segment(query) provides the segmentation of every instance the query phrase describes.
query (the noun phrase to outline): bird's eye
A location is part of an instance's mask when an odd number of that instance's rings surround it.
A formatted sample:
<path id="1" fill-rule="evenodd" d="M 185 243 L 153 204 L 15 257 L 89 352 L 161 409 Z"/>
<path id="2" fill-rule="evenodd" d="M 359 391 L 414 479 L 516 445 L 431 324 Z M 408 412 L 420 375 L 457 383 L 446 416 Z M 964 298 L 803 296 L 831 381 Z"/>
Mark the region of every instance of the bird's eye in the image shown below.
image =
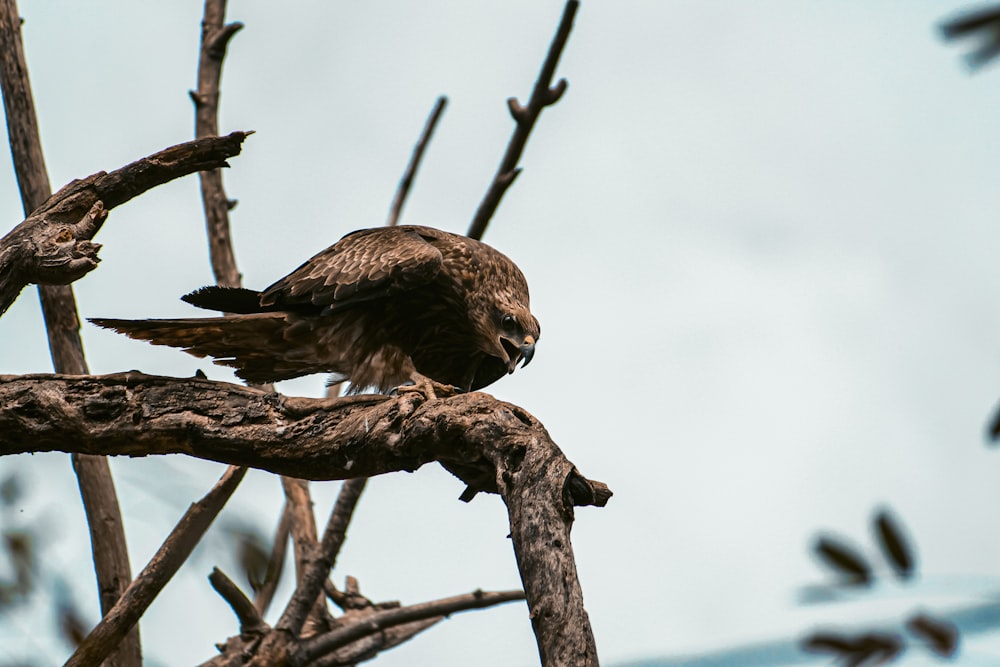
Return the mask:
<path id="1" fill-rule="evenodd" d="M 503 329 L 508 330 L 514 330 L 517 326 L 517 321 L 515 317 L 511 315 L 505 315 L 501 321 L 501 325 Z"/>

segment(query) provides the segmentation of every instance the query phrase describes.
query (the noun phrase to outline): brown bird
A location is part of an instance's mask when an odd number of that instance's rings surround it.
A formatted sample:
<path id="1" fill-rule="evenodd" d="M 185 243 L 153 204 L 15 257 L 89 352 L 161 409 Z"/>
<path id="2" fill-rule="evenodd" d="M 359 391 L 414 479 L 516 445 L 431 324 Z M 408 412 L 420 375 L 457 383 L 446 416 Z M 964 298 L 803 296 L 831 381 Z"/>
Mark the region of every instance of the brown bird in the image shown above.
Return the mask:
<path id="1" fill-rule="evenodd" d="M 335 381 L 350 380 L 352 392 L 370 388 L 385 392 L 411 381 L 432 392 L 445 384 L 465 391 L 483 388 L 532 359 L 540 325 L 530 311 L 528 287 L 523 274 L 509 258 L 482 242 L 428 227 L 400 226 L 359 230 L 344 237 L 262 292 L 241 288 L 204 287 L 181 298 L 201 308 L 236 314 L 228 317 L 136 320 L 94 318 L 90 322 L 154 344 L 173 346 L 200 357 L 211 356 L 217 364 L 234 367 L 238 376 L 255 383 L 273 382 L 315 373 L 333 373 Z"/>

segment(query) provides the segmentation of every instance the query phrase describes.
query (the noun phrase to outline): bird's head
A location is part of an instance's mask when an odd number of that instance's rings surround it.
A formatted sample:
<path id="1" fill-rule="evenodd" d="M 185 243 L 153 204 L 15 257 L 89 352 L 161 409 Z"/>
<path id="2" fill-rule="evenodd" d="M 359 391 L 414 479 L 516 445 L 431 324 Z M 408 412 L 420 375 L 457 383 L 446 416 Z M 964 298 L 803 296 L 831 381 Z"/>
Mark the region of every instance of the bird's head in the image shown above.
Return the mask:
<path id="1" fill-rule="evenodd" d="M 508 308 L 500 315 L 496 324 L 496 351 L 492 354 L 504 362 L 508 374 L 513 373 L 518 363 L 523 361 L 522 366 L 527 366 L 533 357 L 536 343 L 540 335 L 540 327 L 538 321 L 527 308 Z"/>

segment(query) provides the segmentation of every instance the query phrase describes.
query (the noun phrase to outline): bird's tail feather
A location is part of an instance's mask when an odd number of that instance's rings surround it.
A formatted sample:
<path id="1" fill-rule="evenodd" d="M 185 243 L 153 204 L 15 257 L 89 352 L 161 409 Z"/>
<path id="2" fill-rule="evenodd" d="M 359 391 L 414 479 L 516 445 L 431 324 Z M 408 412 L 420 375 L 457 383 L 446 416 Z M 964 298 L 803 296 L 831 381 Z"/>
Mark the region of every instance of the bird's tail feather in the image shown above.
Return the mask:
<path id="1" fill-rule="evenodd" d="M 153 344 L 177 347 L 197 357 L 213 357 L 216 364 L 237 368 L 236 375 L 252 382 L 272 382 L 301 376 L 314 371 L 283 359 L 275 351 L 285 347 L 283 332 L 287 324 L 283 314 L 271 313 L 261 313 L 234 317 L 136 320 L 99 318 L 88 319 L 95 325 L 122 333 L 134 339 L 149 341 Z"/>

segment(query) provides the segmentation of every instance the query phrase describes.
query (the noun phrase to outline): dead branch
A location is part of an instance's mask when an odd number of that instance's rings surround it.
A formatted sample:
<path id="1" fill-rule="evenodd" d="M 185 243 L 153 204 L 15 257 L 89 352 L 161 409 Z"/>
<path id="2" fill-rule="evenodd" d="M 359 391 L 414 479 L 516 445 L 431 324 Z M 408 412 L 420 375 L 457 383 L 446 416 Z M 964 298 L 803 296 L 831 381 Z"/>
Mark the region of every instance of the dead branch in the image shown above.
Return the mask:
<path id="1" fill-rule="evenodd" d="M 20 30 L 20 19 L 15 0 L 3 0 L 0 4 L 0 79 L 10 146 L 25 215 L 51 196 L 51 188 L 45 164 Z M 102 614 L 110 610 L 122 594 L 132 577 L 119 504 L 108 464 L 104 458 L 74 454 L 71 458 L 87 518 Z M 66 277 L 79 277 L 96 266 L 96 253 L 100 246 L 88 242 L 107 215 L 100 201 L 94 201 L 84 214 L 74 219 L 68 237 L 64 231 L 47 237 L 48 243 L 36 245 L 30 261 L 11 252 L 0 243 L 0 316 L 25 286 L 9 276 L 2 265 L 13 256 L 22 267 L 32 262 L 55 283 L 66 283 Z M 79 332 L 79 322 L 74 293 L 67 284 L 39 285 L 40 298 L 54 369 L 62 373 L 89 373 Z M 142 664 L 138 631 L 136 627 L 119 641 L 107 667 L 138 667 Z M 84 240 L 74 239 L 77 233 L 89 236 Z"/>
<path id="2" fill-rule="evenodd" d="M 218 112 L 222 66 L 229 40 L 244 26 L 240 22 L 225 24 L 226 0 L 206 0 L 204 5 L 198 73 L 198 89 L 189 93 L 195 107 L 196 124 L 196 139 L 218 135 Z M 208 237 L 211 263 L 216 282 L 219 286 L 238 287 L 242 281 L 237 267 L 231 239 L 228 211 L 235 206 L 235 201 L 228 200 L 223 186 L 221 170 L 217 169 L 199 171 L 199 176 Z"/>
<path id="3" fill-rule="evenodd" d="M 352 642 L 365 636 L 399 624 L 449 615 L 458 611 L 487 607 L 506 602 L 524 599 L 524 593 L 520 591 L 509 591 L 488 593 L 478 590 L 473 593 L 416 605 L 383 610 L 374 612 L 363 619 L 315 638 L 303 642 L 294 660 L 298 664 L 306 664 Z"/>
<path id="4" fill-rule="evenodd" d="M 234 132 L 224 137 L 213 137 L 182 143 L 141 159 L 109 173 L 99 172 L 81 180 L 75 180 L 50 197 L 26 219 L 0 240 L 0 314 L 6 311 L 25 285 L 33 283 L 59 284 L 71 282 L 96 266 L 96 244 L 86 245 L 101 226 L 100 202 L 105 211 L 120 205 L 156 186 L 197 171 L 228 166 L 225 160 L 240 153 L 242 143 L 250 132 Z"/>
<path id="5" fill-rule="evenodd" d="M 254 605 L 262 616 L 266 614 L 275 593 L 283 571 L 285 557 L 290 531 L 291 518 L 289 504 L 285 502 L 275 534 L 264 580 L 255 592 L 254 599 Z"/>
<path id="6" fill-rule="evenodd" d="M 427 146 L 446 106 L 448 101 L 446 96 L 440 96 L 436 102 L 414 149 L 410 160 L 402 177 L 393 200 L 386 226 L 393 226 L 397 225 L 406 199 Z"/>
<path id="7" fill-rule="evenodd" d="M 212 586 L 231 607 L 239 622 L 241 636 L 259 635 L 269 630 L 262 617 L 254 605 L 231 579 L 216 567 L 209 576 L 209 580 Z"/>
<path id="8" fill-rule="evenodd" d="M 567 79 L 561 79 L 553 86 L 552 81 L 559 59 L 572 29 L 574 17 L 579 6 L 578 0 L 568 0 L 558 28 L 540 72 L 527 106 L 523 106 L 513 97 L 508 99 L 508 108 L 515 122 L 515 128 L 501 162 L 488 190 L 474 216 L 467 234 L 471 238 L 480 239 L 506 191 L 520 173 L 518 164 L 532 129 L 543 109 L 558 102 L 568 87 Z"/>
<path id="9" fill-rule="evenodd" d="M 177 453 L 309 479 L 340 479 L 414 469 L 435 460 L 463 473 L 473 471 L 475 480 L 462 480 L 502 496 L 509 510 L 512 538 L 543 664 L 596 665 L 597 661 L 593 637 L 583 603 L 570 541 L 573 506 L 605 504 L 612 494 L 605 484 L 584 479 L 553 442 L 542 425 L 523 409 L 478 392 L 430 400 L 413 391 L 397 397 L 366 396 L 332 399 L 290 398 L 252 388 L 200 379 L 170 379 L 131 372 L 106 376 L 0 376 L 0 454 L 74 449 L 95 454 L 138 456 Z M 484 471 L 491 470 L 492 483 L 486 485 Z"/>
<path id="10" fill-rule="evenodd" d="M 151 603 L 188 557 L 209 527 L 221 508 L 229 499 L 245 475 L 246 468 L 230 466 L 213 488 L 200 501 L 193 503 L 143 570 L 128 586 L 114 605 L 78 647 L 64 667 L 86 667 L 100 664 L 116 647 L 141 617 Z"/>

